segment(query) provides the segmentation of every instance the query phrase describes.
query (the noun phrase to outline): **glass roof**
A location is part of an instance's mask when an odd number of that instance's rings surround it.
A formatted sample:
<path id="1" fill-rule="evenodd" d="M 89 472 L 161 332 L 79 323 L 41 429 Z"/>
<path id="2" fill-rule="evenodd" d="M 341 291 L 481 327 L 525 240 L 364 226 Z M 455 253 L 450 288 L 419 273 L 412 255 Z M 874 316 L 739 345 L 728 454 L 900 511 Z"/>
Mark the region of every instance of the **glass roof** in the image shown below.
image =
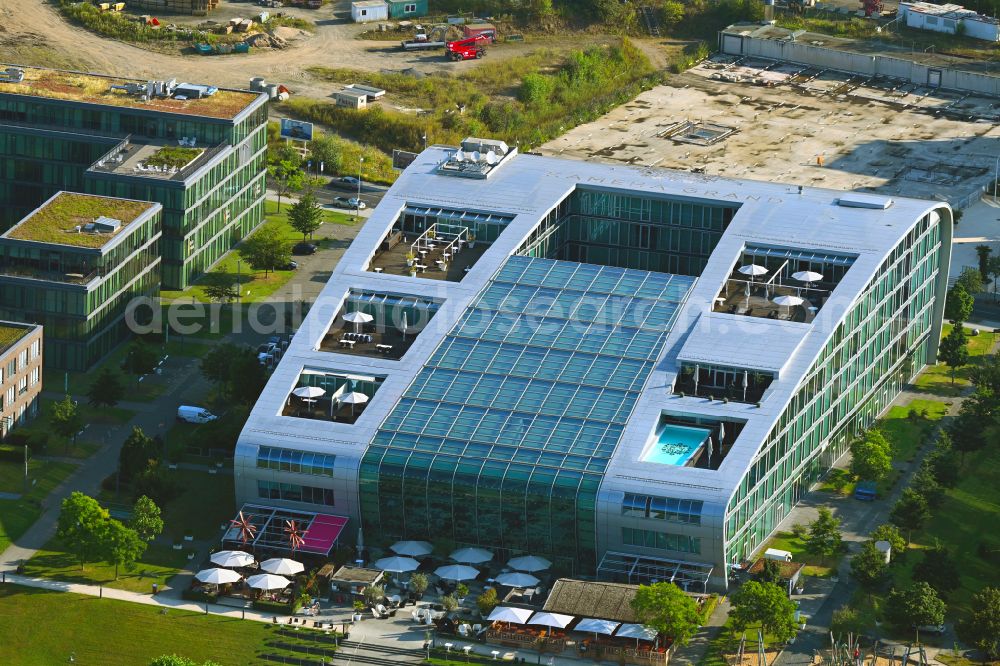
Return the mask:
<path id="1" fill-rule="evenodd" d="M 373 446 L 597 472 L 602 472 L 620 438 L 638 396 L 680 308 L 696 278 L 513 255 L 504 264 L 432 355 L 381 427 Z"/>

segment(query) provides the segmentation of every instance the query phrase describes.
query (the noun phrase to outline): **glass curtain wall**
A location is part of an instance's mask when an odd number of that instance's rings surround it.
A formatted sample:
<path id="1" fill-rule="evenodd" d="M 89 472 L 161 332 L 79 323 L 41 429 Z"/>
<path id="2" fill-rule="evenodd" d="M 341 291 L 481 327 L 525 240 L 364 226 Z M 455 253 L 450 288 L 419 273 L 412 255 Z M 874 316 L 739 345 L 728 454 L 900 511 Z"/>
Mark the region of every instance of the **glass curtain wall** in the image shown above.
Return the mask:
<path id="1" fill-rule="evenodd" d="M 869 427 L 919 369 L 928 362 L 933 343 L 929 334 L 933 330 L 936 281 L 943 278 L 939 274 L 942 250 L 940 225 L 926 215 L 891 253 L 838 328 L 779 419 L 728 505 L 726 528 L 728 561 L 742 560 L 763 542 L 805 490 L 847 449 L 852 438 Z"/>

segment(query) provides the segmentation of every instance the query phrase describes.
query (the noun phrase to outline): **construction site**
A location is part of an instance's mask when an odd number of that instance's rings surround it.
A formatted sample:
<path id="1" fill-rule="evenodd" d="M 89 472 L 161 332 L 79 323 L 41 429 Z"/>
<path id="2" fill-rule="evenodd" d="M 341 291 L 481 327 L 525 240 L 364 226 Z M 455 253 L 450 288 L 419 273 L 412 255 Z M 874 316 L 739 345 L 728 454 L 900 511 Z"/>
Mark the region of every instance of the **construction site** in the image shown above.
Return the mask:
<path id="1" fill-rule="evenodd" d="M 969 204 L 995 175 L 1000 99 L 932 88 L 883 77 L 865 76 L 751 57 L 716 55 L 591 123 L 587 123 L 540 147 L 539 153 L 690 170 L 705 174 L 945 200 L 961 208 Z"/>

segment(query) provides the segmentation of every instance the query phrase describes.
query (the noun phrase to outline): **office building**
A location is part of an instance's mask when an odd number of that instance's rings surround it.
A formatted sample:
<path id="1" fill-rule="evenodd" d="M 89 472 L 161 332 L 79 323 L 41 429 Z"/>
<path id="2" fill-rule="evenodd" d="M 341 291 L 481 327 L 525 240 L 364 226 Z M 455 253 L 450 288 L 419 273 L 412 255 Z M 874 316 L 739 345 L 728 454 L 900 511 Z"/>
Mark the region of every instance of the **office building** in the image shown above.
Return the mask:
<path id="1" fill-rule="evenodd" d="M 39 397 L 42 390 L 43 336 L 42 326 L 36 325 L 28 325 L 14 322 L 0 321 L 0 438 L 6 437 L 7 433 L 37 416 L 39 405 Z"/>
<path id="2" fill-rule="evenodd" d="M 183 289 L 263 220 L 267 116 L 266 95 L 175 81 L 136 81 L 78 72 L 0 65 L 0 227 L 7 228 L 60 190 L 156 202 L 162 205 L 163 236 L 161 277 L 164 288 Z"/>
<path id="3" fill-rule="evenodd" d="M 0 318 L 45 325 L 46 365 L 68 370 L 85 371 L 131 334 L 125 312 L 132 299 L 157 295 L 160 279 L 160 252 L 162 206 L 154 202 L 129 200 L 60 191 L 0 236 Z"/>
<path id="4" fill-rule="evenodd" d="M 398 539 L 427 539 L 445 547 L 473 545 L 492 549 L 500 560 L 524 552 L 548 557 L 559 572 L 633 583 L 670 579 L 694 590 L 725 586 L 729 566 L 752 556 L 802 495 L 937 352 L 950 256 L 953 214 L 943 203 L 523 155 L 499 142 L 469 139 L 460 148 L 432 147 L 420 154 L 388 192 L 339 264 L 275 371 L 238 440 L 235 469 L 237 502 L 347 518 L 343 539 L 353 541 L 360 527 L 366 544 L 387 545 Z"/>

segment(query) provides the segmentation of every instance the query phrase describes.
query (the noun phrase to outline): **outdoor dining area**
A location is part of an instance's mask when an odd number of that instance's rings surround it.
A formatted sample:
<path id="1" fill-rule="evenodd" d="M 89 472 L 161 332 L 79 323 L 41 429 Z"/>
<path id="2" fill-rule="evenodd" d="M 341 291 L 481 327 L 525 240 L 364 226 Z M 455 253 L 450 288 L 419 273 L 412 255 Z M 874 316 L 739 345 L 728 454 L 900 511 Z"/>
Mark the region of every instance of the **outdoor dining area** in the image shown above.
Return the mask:
<path id="1" fill-rule="evenodd" d="M 399 230 L 391 231 L 372 259 L 369 268 L 372 272 L 396 275 L 406 275 L 428 279 L 460 281 L 482 255 L 487 246 L 481 242 L 477 244 L 474 232 L 467 225 L 438 222 L 429 225 L 425 230 L 411 235 Z"/>
<path id="2" fill-rule="evenodd" d="M 305 368 L 301 373 L 295 388 L 288 394 L 282 415 L 349 423 L 354 423 L 363 412 L 366 406 L 382 384 L 384 377 L 371 375 L 363 375 Z"/>
<path id="3" fill-rule="evenodd" d="M 749 246 L 745 249 L 740 260 L 734 268 L 714 302 L 713 311 L 718 312 L 805 323 L 813 320 L 853 262 L 853 257 L 800 250 Z"/>
<path id="4" fill-rule="evenodd" d="M 439 300 L 408 295 L 352 290 L 320 344 L 320 350 L 353 355 L 361 355 L 387 358 L 397 360 L 405 353 L 415 338 L 437 312 L 441 304 Z"/>
<path id="5" fill-rule="evenodd" d="M 202 569 L 195 574 L 190 589 L 195 592 L 201 592 L 208 596 L 233 598 L 241 600 L 262 601 L 291 605 L 294 581 L 291 577 L 304 571 L 306 566 L 296 560 L 288 558 L 269 558 L 259 562 L 248 552 L 236 550 L 221 550 L 211 555 L 210 562 L 213 566 Z M 318 611 L 318 602 L 313 603 Z"/>

